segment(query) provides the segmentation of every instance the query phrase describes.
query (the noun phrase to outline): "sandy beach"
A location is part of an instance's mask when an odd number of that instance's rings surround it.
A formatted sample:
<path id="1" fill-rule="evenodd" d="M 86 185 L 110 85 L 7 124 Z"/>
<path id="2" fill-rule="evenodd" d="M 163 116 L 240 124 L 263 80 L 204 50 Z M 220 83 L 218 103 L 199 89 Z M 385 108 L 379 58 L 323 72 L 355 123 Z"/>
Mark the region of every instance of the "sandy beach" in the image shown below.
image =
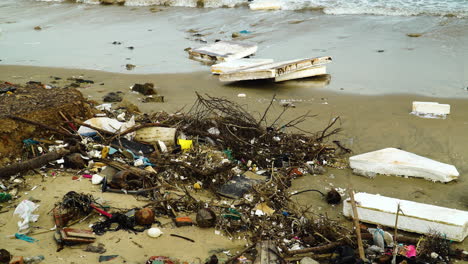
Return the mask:
<path id="1" fill-rule="evenodd" d="M 353 151 L 348 156 L 390 147 L 397 148 L 455 166 L 461 174 L 458 180 L 444 184 L 421 179 L 379 175 L 373 179 L 352 174 L 351 168 L 341 169 L 328 168 L 324 175 L 306 175 L 293 181 L 290 191 L 316 189 L 325 192 L 335 187 L 370 193 L 468 211 L 468 162 L 468 66 L 468 19 L 448 15 L 430 16 L 331 15 L 315 9 L 252 12 L 245 6 L 234 8 L 147 7 L 86 5 L 66 2 L 7 1 L 0 4 L 0 81 L 20 84 L 35 81 L 60 87 L 70 84 L 69 78 L 78 77 L 95 81 L 77 88 L 87 99 L 101 103 L 103 97 L 110 92 L 122 92 L 123 101 L 114 106 L 135 104 L 142 113 L 188 111 L 195 101 L 196 93 L 225 98 L 240 104 L 259 119 L 275 95 L 268 122 L 284 109 L 279 102 L 289 102 L 296 107 L 287 110 L 278 122 L 284 123 L 307 112 L 315 116 L 300 124 L 300 129 L 314 133 L 323 130 L 336 116 L 343 131 L 328 140 L 331 145 L 334 139 Z M 80 181 L 72 180 L 73 172 L 58 172 L 43 179 L 31 172 L 25 175 L 26 182 L 17 199 L 6 211 L 0 213 L 0 248 L 6 248 L 14 255 L 32 256 L 41 254 L 45 256 L 45 263 L 98 263 L 98 254 L 83 251 L 85 246 L 68 247 L 57 253 L 51 230 L 54 225 L 50 210 L 70 190 L 88 193 L 105 200 L 111 207 L 130 208 L 142 206 L 149 201 L 132 195 L 104 193 L 85 179 Z M 231 39 L 231 34 L 242 30 L 250 31 L 240 39 L 257 43 L 260 49 L 253 58 L 272 58 L 279 60 L 330 55 L 334 60 L 328 67 L 328 75 L 279 83 L 260 81 L 221 83 L 216 76 L 210 74 L 208 66 L 189 59 L 183 48 L 197 47 L 217 39 Z M 184 227 L 175 228 L 168 217 L 156 217 L 164 225 L 162 238 L 153 239 L 143 233 L 133 234 L 125 231 L 109 232 L 97 239 L 107 250 L 106 255 L 120 255 L 114 263 L 143 263 L 151 256 L 167 256 L 192 263 L 202 263 L 213 254 L 224 257 L 223 262 L 250 243 L 243 238 L 232 239 L 216 234 L 213 228 Z M 39 200 L 39 219 L 32 234 L 39 242 L 29 243 L 11 237 L 17 231 L 16 218 L 13 214 L 14 205 L 27 198 Z M 315 193 L 308 192 L 292 198 L 300 205 L 313 207 L 314 214 L 325 214 L 350 228 L 353 223 L 342 215 L 342 204 L 331 206 Z M 410 114 L 413 101 L 437 102 L 451 105 L 451 112 L 446 119 L 421 118 Z M 164 103 L 142 103 L 143 96 L 130 90 L 133 83 L 153 83 L 159 94 L 164 96 Z M 96 214 L 77 226 L 85 228 L 100 218 Z M 169 234 L 178 234 L 192 238 L 194 243 L 174 237 Z M 461 243 L 455 243 L 457 248 L 468 249 L 468 239 Z M 137 66 L 131 72 L 124 67 L 128 62 Z M 408 33 L 421 34 L 417 37 L 409 37 Z M 122 45 L 113 45 L 113 41 L 121 41 Z M 41 30 L 34 30 L 34 26 L 41 26 Z M 196 195 L 207 195 L 202 191 Z"/>
<path id="2" fill-rule="evenodd" d="M 350 169 L 329 169 L 325 175 L 301 177 L 294 181 L 291 191 L 312 188 L 326 191 L 333 187 L 347 188 L 351 186 L 360 191 L 464 210 L 468 209 L 467 184 L 464 173 L 468 168 L 466 164 L 468 143 L 465 139 L 468 126 L 468 104 L 466 99 L 445 99 L 425 97 L 418 95 L 359 96 L 325 91 L 320 87 L 306 87 L 325 80 L 310 79 L 296 81 L 292 84 L 276 84 L 267 82 L 230 85 L 224 85 L 208 73 L 131 75 L 84 70 L 20 66 L 1 66 L 0 79 L 21 83 L 33 80 L 46 83 L 52 80 L 50 76 L 62 77 L 59 82 L 67 83 L 66 79 L 73 76 L 94 80 L 95 84 L 85 86 L 78 89 L 89 99 L 99 101 L 110 91 L 123 91 L 124 100 L 137 105 L 142 112 L 162 111 L 173 112 L 190 108 L 195 98 L 195 92 L 208 93 L 213 96 L 228 98 L 244 105 L 248 110 L 261 115 L 275 93 L 278 101 L 285 100 L 295 103 L 296 108 L 290 109 L 281 121 L 285 122 L 307 111 L 317 116 L 300 125 L 302 129 L 315 132 L 324 128 L 333 117 L 339 116 L 343 132 L 334 138 L 357 154 L 388 147 L 395 147 L 443 162 L 455 165 L 461 174 L 459 180 L 447 184 L 435 183 L 421 179 L 378 175 L 375 179 L 354 175 Z M 143 234 L 132 235 L 124 231 L 106 234 L 98 240 L 104 241 L 109 254 L 116 252 L 129 263 L 140 263 L 151 254 L 166 255 L 190 261 L 198 257 L 203 260 L 212 254 L 212 250 L 236 250 L 243 247 L 247 241 L 241 239 L 232 241 L 214 234 L 214 230 L 201 230 L 195 227 L 173 228 L 168 227 L 166 233 L 188 234 L 197 242 L 193 243 L 166 236 L 153 241 Z M 22 196 L 41 200 L 40 220 L 36 225 L 45 228 L 52 227 L 52 218 L 47 213 L 62 195 L 69 190 L 88 192 L 109 201 L 118 201 L 118 207 L 129 208 L 144 204 L 135 198 L 127 199 L 117 194 L 103 194 L 88 181 L 73 182 L 70 175 L 60 175 L 55 178 L 48 178 L 42 183 L 37 175 L 28 181 L 28 187 L 39 186 L 35 191 L 24 190 Z M 14 243 L 14 250 L 23 251 L 30 255 L 43 254 L 47 257 L 47 263 L 61 263 L 64 259 L 78 263 L 98 259 L 93 253 L 82 252 L 82 247 L 68 248 L 58 254 L 54 253 L 54 243 L 49 233 L 38 235 L 39 243 L 32 244 L 7 238 L 16 228 L 15 221 L 4 221 L 0 238 L 5 243 Z M 409 114 L 414 100 L 425 101 L 436 101 L 452 105 L 452 112 L 445 120 L 420 118 Z M 294 197 L 300 204 L 313 206 L 317 213 L 325 213 L 349 226 L 351 222 L 342 216 L 341 205 L 332 207 L 325 203 L 318 194 L 308 193 Z M 154 82 L 159 93 L 165 96 L 165 103 L 141 103 L 141 95 L 132 93 L 129 88 L 133 83 Z M 283 107 L 274 103 L 272 114 L 279 113 Z M 246 93 L 246 98 L 237 98 L 238 93 Z M 458 247 L 466 248 L 466 241 Z M 181 246 L 191 249 L 181 251 Z M 134 241 L 144 248 L 137 245 L 127 241 Z M 11 211 L 3 215 L 12 216 Z"/>

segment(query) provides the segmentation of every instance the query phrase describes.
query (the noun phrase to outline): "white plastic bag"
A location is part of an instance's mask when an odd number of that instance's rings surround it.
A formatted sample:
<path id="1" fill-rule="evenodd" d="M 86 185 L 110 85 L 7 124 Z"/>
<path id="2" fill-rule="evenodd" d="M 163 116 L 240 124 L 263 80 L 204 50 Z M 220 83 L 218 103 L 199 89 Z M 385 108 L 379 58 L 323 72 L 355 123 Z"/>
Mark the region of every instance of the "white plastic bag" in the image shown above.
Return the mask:
<path id="1" fill-rule="evenodd" d="M 39 215 L 36 215 L 32 213 L 40 206 L 36 204 L 35 203 L 28 200 L 23 200 L 16 208 L 14 212 L 14 214 L 20 215 L 18 216 L 24 220 L 18 222 L 19 232 L 23 230 L 25 230 L 29 228 L 29 223 L 32 222 L 36 222 L 38 219 Z"/>

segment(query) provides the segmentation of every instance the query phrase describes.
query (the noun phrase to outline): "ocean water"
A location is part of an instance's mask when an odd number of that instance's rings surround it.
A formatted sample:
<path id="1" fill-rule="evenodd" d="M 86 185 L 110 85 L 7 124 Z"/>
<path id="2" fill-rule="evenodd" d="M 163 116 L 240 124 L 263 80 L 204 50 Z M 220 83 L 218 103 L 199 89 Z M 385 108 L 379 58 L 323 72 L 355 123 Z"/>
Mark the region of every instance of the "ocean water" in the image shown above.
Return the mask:
<path id="1" fill-rule="evenodd" d="M 468 0 L 255 0 L 251 1 L 245 0 L 126 0 L 124 5 L 131 6 L 150 6 L 154 5 L 188 7 L 204 7 L 206 8 L 235 7 L 246 5 L 252 2 L 267 2 L 272 3 L 277 6 L 282 10 L 298 10 L 319 9 L 328 14 L 361 14 L 384 15 L 410 16 L 419 15 L 449 16 L 464 17 L 468 16 Z M 38 0 L 36 1 L 59 2 L 72 2 L 92 4 L 99 4 L 100 0 Z"/>
<path id="2" fill-rule="evenodd" d="M 410 16 L 358 14 L 331 14 L 315 9 L 264 11 L 250 10 L 245 3 L 233 8 L 202 8 L 163 6 L 130 6 L 85 4 L 72 1 L 0 0 L 0 65 L 22 65 L 60 67 L 98 70 L 131 74 L 206 72 L 209 77 L 209 66 L 189 59 L 184 49 L 188 47 L 196 48 L 218 40 L 231 40 L 233 32 L 248 31 L 236 40 L 255 42 L 259 48 L 254 58 L 268 58 L 278 61 L 321 56 L 332 56 L 333 62 L 326 67 L 330 77 L 323 85 L 323 89 L 359 94 L 409 93 L 440 97 L 468 97 L 468 18 L 426 15 Z M 297 81 L 294 85 L 308 87 L 318 86 L 317 82 Z M 126 64 L 137 65 L 132 71 L 126 70 Z M 127 0 L 127 5 L 141 3 L 134 0 Z M 419 34 L 421 37 L 409 37 L 408 34 Z M 38 25 L 43 30 L 33 30 Z"/>

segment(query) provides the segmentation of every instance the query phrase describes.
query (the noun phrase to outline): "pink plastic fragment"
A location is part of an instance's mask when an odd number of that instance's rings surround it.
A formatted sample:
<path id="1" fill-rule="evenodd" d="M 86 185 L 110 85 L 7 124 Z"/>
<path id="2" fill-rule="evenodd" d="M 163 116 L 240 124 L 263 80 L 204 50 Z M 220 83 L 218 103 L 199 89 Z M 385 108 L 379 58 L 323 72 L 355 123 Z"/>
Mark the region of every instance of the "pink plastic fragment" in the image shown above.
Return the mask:
<path id="1" fill-rule="evenodd" d="M 410 258 L 412 257 L 416 257 L 416 247 L 413 245 L 407 245 L 409 246 L 405 246 L 406 250 L 406 257 Z"/>
<path id="2" fill-rule="evenodd" d="M 82 175 L 83 178 L 92 178 L 92 175 L 86 174 Z"/>

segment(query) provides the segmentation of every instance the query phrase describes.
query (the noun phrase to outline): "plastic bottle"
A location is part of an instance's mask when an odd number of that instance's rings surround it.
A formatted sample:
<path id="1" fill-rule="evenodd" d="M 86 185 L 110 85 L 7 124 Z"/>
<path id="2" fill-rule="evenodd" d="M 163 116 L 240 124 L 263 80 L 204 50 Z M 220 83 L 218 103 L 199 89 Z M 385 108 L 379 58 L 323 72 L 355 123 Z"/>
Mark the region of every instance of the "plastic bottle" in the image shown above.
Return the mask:
<path id="1" fill-rule="evenodd" d="M 39 256 L 28 257 L 24 258 L 24 263 L 27 264 L 37 264 L 43 261 L 46 258 L 42 255 L 37 255 Z"/>
<path id="2" fill-rule="evenodd" d="M 0 202 L 5 202 L 11 199 L 12 198 L 11 194 L 7 193 L 5 193 L 1 192 L 0 195 Z"/>

